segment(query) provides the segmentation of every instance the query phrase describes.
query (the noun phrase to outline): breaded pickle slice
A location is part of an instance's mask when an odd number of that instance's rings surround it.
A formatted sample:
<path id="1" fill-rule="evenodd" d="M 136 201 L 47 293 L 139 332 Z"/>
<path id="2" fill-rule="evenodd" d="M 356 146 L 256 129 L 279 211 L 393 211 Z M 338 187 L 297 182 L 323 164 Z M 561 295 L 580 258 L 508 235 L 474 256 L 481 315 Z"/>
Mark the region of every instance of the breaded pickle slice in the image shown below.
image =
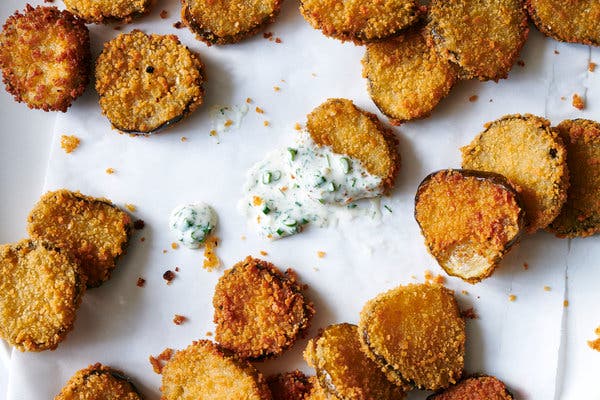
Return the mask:
<path id="1" fill-rule="evenodd" d="M 150 10 L 154 0 L 63 0 L 67 9 L 71 12 L 84 20 L 88 23 L 105 23 L 117 21 L 130 22 L 132 18 L 147 14 Z"/>
<path id="2" fill-rule="evenodd" d="M 460 311 L 452 292 L 442 286 L 422 284 L 403 285 L 383 293 L 366 303 L 361 312 L 358 328 L 359 336 L 363 351 L 381 367 L 391 381 L 399 385 L 409 384 L 422 389 L 439 390 L 457 382 L 463 373 L 466 337 L 464 320 L 460 317 Z"/>
<path id="3" fill-rule="evenodd" d="M 17 243 L 0 246 L 0 336 L 10 344 L 22 351 L 38 351 L 55 349 L 73 327 L 78 307 L 85 289 L 85 277 L 80 274 L 79 267 L 65 252 L 47 243 L 23 240 Z"/>
<path id="4" fill-rule="evenodd" d="M 569 174 L 567 164 L 567 153 L 563 142 L 556 132 L 550 128 L 550 122 L 543 118 L 531 115 L 508 115 L 485 125 L 485 130 L 481 133 L 468 145 L 462 148 L 462 168 L 493 172 L 503 175 L 516 187 L 522 197 L 527 219 L 527 231 L 531 233 L 548 226 L 558 215 L 566 199 L 569 182 Z"/>
<path id="5" fill-rule="evenodd" d="M 419 186 L 415 199 L 415 217 L 420 227 L 429 251 L 449 275 L 457 276 L 470 283 L 475 283 L 491 275 L 504 256 L 520 238 L 525 226 L 525 214 L 519 196 L 507 180 L 498 174 L 467 170 L 441 170 L 426 177 Z"/>
<path id="6" fill-rule="evenodd" d="M 198 108 L 203 102 L 204 67 L 198 56 L 181 44 L 175 35 L 148 35 L 138 30 L 129 33 L 120 35 L 104 44 L 104 49 L 95 63 L 96 89 L 100 97 L 100 107 L 115 129 L 131 133 L 152 133 L 176 123 Z"/>
<path id="7" fill-rule="evenodd" d="M 77 371 L 67 383 L 60 393 L 53 400 L 111 400 L 115 399 L 124 400 L 140 400 L 143 398 L 131 380 L 120 371 L 111 368 L 98 363 L 96 363 L 84 369 Z"/>
<path id="8" fill-rule="evenodd" d="M 48 111 L 66 111 L 74 100 L 84 92 L 90 77 L 90 39 L 88 30 L 83 21 L 76 18 L 68 11 L 60 11 L 55 7 L 33 7 L 28 4 L 23 15 L 17 11 L 8 18 L 0 35 L 0 66 L 7 91 L 12 94 L 17 102 L 25 102 L 30 108 Z"/>
<path id="9" fill-rule="evenodd" d="M 513 400 L 513 397 L 507 389 L 505 384 L 497 378 L 490 376 L 477 376 L 464 379 L 455 385 L 439 393 L 431 395 L 426 400 Z"/>
<path id="10" fill-rule="evenodd" d="M 557 128 L 567 150 L 567 161 L 570 177 L 570 186 L 567 193 L 567 200 L 557 218 L 549 225 L 548 230 L 555 233 L 560 237 L 585 237 L 600 232 L 600 124 L 594 121 L 582 119 L 563 121 Z"/>
<path id="11" fill-rule="evenodd" d="M 205 340 L 201 340 L 193 343 L 185 349 L 177 352 L 166 364 L 162 371 L 161 399 L 166 400 L 229 400 L 233 399 L 254 400 L 271 400 L 269 389 L 262 376 L 251 364 L 236 357 L 212 342 Z"/>
<path id="12" fill-rule="evenodd" d="M 344 154 L 359 160 L 365 167 L 368 172 L 381 178 L 384 192 L 389 192 L 393 186 L 395 178 L 400 167 L 400 157 L 397 150 L 398 142 L 392 131 L 384 126 L 374 114 L 365 111 L 357 107 L 349 99 L 332 98 L 315 108 L 307 117 L 307 129 L 314 142 L 318 145 L 330 146 L 336 154 Z"/>
<path id="13" fill-rule="evenodd" d="M 280 10 L 282 0 L 253 0 L 249 1 L 231 0 L 217 0 L 213 1 L 197 0 L 181 0 L 182 6 L 182 19 L 198 39 L 209 45 L 216 44 L 228 44 L 237 42 L 256 33 L 275 19 Z"/>
<path id="14" fill-rule="evenodd" d="M 358 44 L 362 44 L 394 36 L 418 21 L 422 13 L 417 1 L 411 0 L 386 0 L 382 1 L 374 0 L 361 1 L 357 0 L 301 0 L 300 10 L 305 19 L 316 29 L 320 30 L 326 35 L 344 41 L 352 41 Z"/>
<path id="15" fill-rule="evenodd" d="M 294 272 L 290 268 L 283 274 L 272 263 L 248 257 L 243 261 L 238 263 L 231 269 L 225 271 L 216 286 L 213 299 L 215 329 L 215 340 L 222 346 L 232 351 L 242 358 L 260 359 L 277 356 L 290 347 L 308 328 L 314 312 L 313 305 L 304 295 Z"/>
<path id="16" fill-rule="evenodd" d="M 367 45 L 365 55 L 362 61 L 363 65 L 363 76 L 367 79 L 369 94 L 376 105 L 390 120 L 392 124 L 396 125 L 409 120 L 427 117 L 435 107 L 449 92 L 457 80 L 457 69 L 454 64 L 443 58 L 432 48 L 427 45 L 423 30 L 412 30 L 398 37 Z"/>
<path id="17" fill-rule="evenodd" d="M 467 78 L 477 78 L 481 80 L 497 80 L 506 78 L 527 38 L 529 30 L 527 16 L 521 0 L 433 0 L 430 5 L 429 12 L 429 34 L 436 48 L 442 56 L 459 65 L 462 69 L 462 77 Z"/>
<path id="18" fill-rule="evenodd" d="M 600 46 L 600 29 L 598 29 L 598 21 L 600 17 L 600 3 L 596 0 L 579 0 L 575 1 L 555 0 L 526 0 L 527 9 L 532 20 L 538 29 L 546 35 L 560 41 L 567 42 L 580 43 L 589 45 Z"/>
<path id="19" fill-rule="evenodd" d="M 125 253 L 131 232 L 131 219 L 129 215 L 113 204 L 109 200 L 90 197 L 77 192 L 62 189 L 45 193 L 29 214 L 28 221 L 28 232 L 32 238 L 45 240 L 58 246 L 63 250 L 72 254 L 76 260 L 81 264 L 82 272 L 86 277 L 87 287 L 96 287 L 109 279 L 119 257 Z"/>
<path id="20" fill-rule="evenodd" d="M 403 390 L 389 381 L 376 363 L 370 359 L 362 351 L 358 336 L 357 326 L 352 324 L 344 323 L 329 326 L 315 338 L 310 340 L 304 353 L 304 357 L 308 364 L 316 370 L 318 381 L 324 390 L 336 398 L 343 400 L 374 399 L 383 400 L 400 399 L 404 398 Z"/>
<path id="21" fill-rule="evenodd" d="M 312 380 L 299 370 L 296 370 L 271 376 L 266 380 L 271 392 L 273 400 L 304 400 L 307 395 L 311 392 L 313 384 Z"/>

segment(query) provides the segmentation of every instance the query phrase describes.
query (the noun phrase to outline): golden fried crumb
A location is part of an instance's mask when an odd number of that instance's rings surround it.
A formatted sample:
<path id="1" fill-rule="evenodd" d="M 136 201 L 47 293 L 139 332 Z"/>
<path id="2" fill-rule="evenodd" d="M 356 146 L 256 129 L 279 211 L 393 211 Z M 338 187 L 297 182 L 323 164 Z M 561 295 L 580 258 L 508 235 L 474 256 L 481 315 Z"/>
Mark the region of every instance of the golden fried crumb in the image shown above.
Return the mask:
<path id="1" fill-rule="evenodd" d="M 187 321 L 187 317 L 181 315 L 175 314 L 173 318 L 173 323 L 176 325 L 180 325 L 186 321 Z"/>
<path id="2" fill-rule="evenodd" d="M 108 167 L 105 171 L 105 173 L 111 175 L 115 173 L 115 170 L 114 169 L 109 167 L 109 169 Z"/>
<path id="3" fill-rule="evenodd" d="M 322 251 L 317 251 L 317 257 L 320 258 L 324 258 L 326 256 L 326 252 Z"/>
<path id="4" fill-rule="evenodd" d="M 476 102 L 478 99 L 478 95 L 474 95 L 470 96 L 468 100 L 470 101 L 468 102 Z"/>
<path id="5" fill-rule="evenodd" d="M 281 38 L 277 37 L 275 39 L 275 43 L 279 44 L 283 43 L 282 42 Z"/>
<path id="6" fill-rule="evenodd" d="M 263 122 L 264 127 L 265 126 L 266 127 L 270 126 L 270 122 L 266 120 Z"/>
<path id="7" fill-rule="evenodd" d="M 180 140 L 182 141 L 180 142 L 185 142 L 189 139 L 187 137 L 183 136 L 182 136 Z"/>
<path id="8" fill-rule="evenodd" d="M 213 130 L 210 131 L 210 135 L 212 136 L 216 136 L 217 135 L 217 131 L 213 129 Z"/>
<path id="9" fill-rule="evenodd" d="M 165 348 L 159 355 L 155 357 L 153 356 L 149 356 L 149 360 L 153 368 L 153 371 L 158 374 L 162 374 L 162 370 L 164 366 L 165 362 L 169 361 L 172 357 L 174 352 L 172 348 Z"/>
<path id="10" fill-rule="evenodd" d="M 509 301 L 512 302 L 516 301 L 517 297 L 516 295 L 512 294 L 511 293 L 508 297 Z"/>
<path id="11" fill-rule="evenodd" d="M 128 211 L 132 212 L 135 212 L 137 209 L 135 205 L 127 203 L 126 205 L 125 203 L 125 207 Z"/>
<path id="12" fill-rule="evenodd" d="M 216 249 L 218 245 L 219 239 L 218 237 L 211 235 L 205 240 L 204 255 L 203 268 L 209 271 L 211 271 L 216 268 L 220 266 L 220 260 L 216 253 Z"/>
<path id="13" fill-rule="evenodd" d="M 265 251 L 261 250 L 259 253 L 263 256 L 267 256 L 269 254 Z"/>
<path id="14" fill-rule="evenodd" d="M 253 100 L 249 97 L 247 98 L 246 99 L 246 103 L 251 104 Z"/>
<path id="15" fill-rule="evenodd" d="M 140 277 L 138 277 L 136 285 L 139 287 L 144 287 L 145 285 L 146 280 L 144 278 Z"/>
<path id="16" fill-rule="evenodd" d="M 470 293 L 466 290 L 461 290 L 461 292 L 463 295 L 467 295 Z"/>
<path id="17" fill-rule="evenodd" d="M 175 242 L 171 243 L 171 247 L 174 251 L 175 250 L 179 248 L 179 244 Z"/>
<path id="18" fill-rule="evenodd" d="M 274 86 L 273 88 L 275 92 L 277 92 L 281 90 L 279 86 Z"/>
<path id="19" fill-rule="evenodd" d="M 225 127 L 231 127 L 229 126 L 233 125 L 233 121 L 231 119 L 227 119 L 224 124 Z"/>
<path id="20" fill-rule="evenodd" d="M 563 307 L 565 307 L 565 308 L 569 306 L 569 302 L 568 300 L 564 300 L 563 303 Z"/>
<path id="21" fill-rule="evenodd" d="M 265 111 L 261 108 L 257 106 L 255 109 L 256 113 L 263 114 L 264 112 Z"/>
<path id="22" fill-rule="evenodd" d="M 208 337 L 212 337 L 213 336 L 213 332 L 211 331 L 207 331 L 205 335 Z"/>
<path id="23" fill-rule="evenodd" d="M 551 291 L 551 287 L 549 286 L 545 286 L 543 287 L 544 291 L 548 292 Z"/>
<path id="24" fill-rule="evenodd" d="M 295 130 L 300 131 L 302 129 L 302 125 L 299 123 L 295 123 L 294 128 Z"/>
<path id="25" fill-rule="evenodd" d="M 575 93 L 572 98 L 572 103 L 573 107 L 578 108 L 576 109 L 583 110 L 585 107 L 585 103 L 583 99 L 579 94 Z"/>
<path id="26" fill-rule="evenodd" d="M 68 154 L 72 152 L 78 147 L 80 143 L 80 139 L 78 137 L 71 135 L 70 136 L 66 135 L 62 135 L 61 138 L 61 146 L 65 152 L 66 153 Z"/>
<path id="27" fill-rule="evenodd" d="M 166 19 L 168 16 L 168 11 L 166 10 L 162 10 L 159 15 L 160 15 L 161 20 L 162 19 Z"/>
<path id="28" fill-rule="evenodd" d="M 596 68 L 597 64 L 593 62 L 589 62 L 588 67 L 589 72 L 594 72 Z"/>

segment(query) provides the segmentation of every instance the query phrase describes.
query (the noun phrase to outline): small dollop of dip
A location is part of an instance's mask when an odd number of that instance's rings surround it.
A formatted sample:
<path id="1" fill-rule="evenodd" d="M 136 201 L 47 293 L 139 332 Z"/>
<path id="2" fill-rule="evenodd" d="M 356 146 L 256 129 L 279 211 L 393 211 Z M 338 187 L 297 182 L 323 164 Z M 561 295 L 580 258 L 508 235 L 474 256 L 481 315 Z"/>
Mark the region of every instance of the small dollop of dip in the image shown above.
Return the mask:
<path id="1" fill-rule="evenodd" d="M 169 226 L 171 230 L 175 235 L 178 241 L 187 247 L 192 249 L 199 248 L 206 240 L 208 236 L 212 233 L 216 226 L 217 222 L 217 216 L 212 207 L 204 203 L 183 205 L 176 208 L 171 213 L 169 221 Z"/>

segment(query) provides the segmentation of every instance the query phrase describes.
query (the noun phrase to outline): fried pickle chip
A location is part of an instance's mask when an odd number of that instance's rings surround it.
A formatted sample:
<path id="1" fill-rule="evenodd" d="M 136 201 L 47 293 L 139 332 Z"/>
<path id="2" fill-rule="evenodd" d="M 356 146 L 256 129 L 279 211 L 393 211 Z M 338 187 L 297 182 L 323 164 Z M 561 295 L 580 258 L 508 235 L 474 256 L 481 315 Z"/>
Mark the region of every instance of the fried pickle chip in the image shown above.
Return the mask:
<path id="1" fill-rule="evenodd" d="M 390 120 L 392 124 L 396 125 L 409 120 L 427 117 L 433 109 L 449 92 L 457 80 L 457 69 L 451 62 L 439 56 L 435 50 L 427 45 L 426 39 L 422 30 L 411 30 L 405 34 L 388 40 L 367 45 L 365 55 L 362 61 L 363 65 L 363 76 L 367 79 L 369 94 L 376 105 Z"/>
<path id="2" fill-rule="evenodd" d="M 308 393 L 303 400 L 336 400 L 337 398 L 330 396 L 320 384 L 315 376 L 309 377 L 309 382 L 311 385 L 311 389 Z"/>
<path id="3" fill-rule="evenodd" d="M 193 53 L 180 43 L 175 35 L 147 35 L 137 29 L 129 33 L 120 35 L 105 44 L 102 52 L 95 63 L 96 89 L 100 97 L 100 107 L 114 128 L 123 132 L 148 134 L 167 127 L 181 120 L 200 106 L 203 102 L 204 67 L 198 56 Z"/>
<path id="4" fill-rule="evenodd" d="M 432 0 L 429 11 L 429 32 L 431 40 L 440 54 L 444 57 L 459 65 L 462 69 L 462 77 L 496 81 L 507 77 L 520 52 L 527 38 L 529 30 L 527 16 L 521 0 L 486 0 L 473 2 L 469 0 Z"/>
<path id="5" fill-rule="evenodd" d="M 290 347 L 308 328 L 314 312 L 313 305 L 302 293 L 302 287 L 297 281 L 295 273 L 290 269 L 282 274 L 272 263 L 248 257 L 243 261 L 238 263 L 232 268 L 225 271 L 216 286 L 213 299 L 215 329 L 215 340 L 222 346 L 234 352 L 241 358 L 260 359 L 277 356 Z"/>
<path id="6" fill-rule="evenodd" d="M 532 20 L 538 29 L 544 34 L 557 40 L 565 42 L 581 43 L 589 45 L 600 46 L 600 29 L 598 29 L 598 22 L 600 19 L 600 3 L 596 0 L 580 0 L 576 1 L 554 0 L 526 0 L 527 9 Z"/>
<path id="7" fill-rule="evenodd" d="M 33 7 L 28 4 L 23 15 L 18 11 L 8 18 L 0 35 L 0 66 L 7 91 L 12 94 L 17 102 L 25 102 L 30 108 L 48 111 L 66 111 L 74 100 L 84 92 L 90 77 L 90 39 L 88 30 L 84 23 L 67 11 L 60 11 L 55 7 Z"/>
<path id="8" fill-rule="evenodd" d="M 503 175 L 516 187 L 522 197 L 525 208 L 527 221 L 527 232 L 532 233 L 549 225 L 558 215 L 566 199 L 569 182 L 569 174 L 566 160 L 567 153 L 563 142 L 556 132 L 550 128 L 548 120 L 529 114 L 525 115 L 508 115 L 485 125 L 485 130 L 481 133 L 468 145 L 462 148 L 462 168 L 493 172 Z"/>
<path id="9" fill-rule="evenodd" d="M 320 30 L 326 35 L 344 41 L 352 41 L 358 44 L 362 44 L 394 36 L 418 21 L 423 12 L 415 0 L 388 0 L 384 1 L 370 0 L 366 1 L 354 0 L 345 1 L 337 0 L 301 0 L 300 10 L 305 19 L 316 29 Z"/>
<path id="10" fill-rule="evenodd" d="M 457 384 L 452 386 L 440 393 L 430 395 L 426 400 L 513 400 L 513 397 L 503 382 L 496 378 L 491 376 L 476 376 L 464 379 Z"/>
<path id="11" fill-rule="evenodd" d="M 269 389 L 262 376 L 250 363 L 239 359 L 217 345 L 207 340 L 201 340 L 193 343 L 185 349 L 177 352 L 166 364 L 162 370 L 162 382 L 161 391 L 163 400 L 229 400 L 233 399 L 256 400 L 271 400 Z"/>
<path id="12" fill-rule="evenodd" d="M 308 364 L 316 370 L 318 381 L 322 388 L 336 398 L 344 400 L 373 399 L 383 400 L 400 399 L 404 398 L 403 390 L 389 381 L 376 363 L 365 355 L 361 349 L 356 325 L 344 323 L 329 326 L 315 338 L 310 340 L 304 353 L 304 357 Z"/>
<path id="13" fill-rule="evenodd" d="M 75 320 L 76 312 L 85 289 L 85 277 L 80 274 L 79 266 L 63 251 L 47 243 L 28 240 L 23 240 L 17 243 L 0 246 L 0 336 L 10 344 L 23 351 L 31 351 L 54 350 L 72 328 Z"/>
<path id="14" fill-rule="evenodd" d="M 592 235 L 600 231 L 600 204 L 598 200 L 600 196 L 600 124 L 594 121 L 582 119 L 563 121 L 557 128 L 567 150 L 567 161 L 570 177 L 570 186 L 567 193 L 567 200 L 557 218 L 549 225 L 548 230 L 560 237 L 584 237 Z"/>
<path id="15" fill-rule="evenodd" d="M 100 286 L 104 281 L 109 279 L 119 257 L 125 253 L 131 232 L 131 220 L 130 216 L 106 199 L 98 199 L 63 189 L 57 191 L 47 192 L 34 207 L 28 216 L 28 232 L 32 238 L 45 240 L 56 245 L 62 249 L 71 253 L 80 264 L 84 275 L 86 275 L 88 288 Z"/>
<path id="16" fill-rule="evenodd" d="M 140 400 L 143 398 L 134 385 L 131 380 L 120 371 L 111 368 L 98 363 L 96 363 L 84 369 L 77 371 L 61 391 L 53 400 L 111 400 L 115 399 L 124 400 Z"/>
<path id="17" fill-rule="evenodd" d="M 130 22 L 132 18 L 147 14 L 151 8 L 153 0 L 63 0 L 67 9 L 71 12 L 84 20 L 88 23 L 105 23 L 117 21 Z"/>
<path id="18" fill-rule="evenodd" d="M 237 42 L 256 33 L 275 19 L 279 12 L 282 0 L 256 0 L 248 1 L 218 0 L 214 1 L 196 0 L 182 0 L 182 19 L 198 39 L 209 45 L 216 44 L 228 44 Z"/>
<path id="19" fill-rule="evenodd" d="M 363 351 L 382 368 L 389 380 L 399 385 L 409 384 L 423 389 L 436 390 L 447 387 L 459 380 L 463 372 L 466 334 L 464 321 L 461 317 L 457 303 L 451 291 L 441 286 L 422 284 L 403 285 L 381 294 L 366 303 L 361 312 L 358 328 L 359 336 Z"/>
<path id="20" fill-rule="evenodd" d="M 312 391 L 313 382 L 305 374 L 298 370 L 293 370 L 295 371 L 274 375 L 267 378 L 267 383 L 271 392 L 273 400 L 304 400 L 307 395 Z"/>
<path id="21" fill-rule="evenodd" d="M 466 170 L 441 170 L 426 177 L 419 186 L 415 199 L 415 217 L 420 227 L 428 249 L 447 273 L 471 283 L 475 283 L 491 275 L 504 256 L 520 238 L 525 226 L 525 215 L 519 195 L 505 178 L 497 174 Z"/>
<path id="22" fill-rule="evenodd" d="M 400 167 L 400 157 L 397 151 L 398 142 L 392 131 L 384 126 L 375 115 L 362 110 L 354 105 L 352 101 L 346 99 L 334 98 L 328 100 L 317 107 L 307 116 L 307 129 L 314 142 L 318 145 L 330 146 L 336 154 L 344 154 L 357 159 L 364 165 L 368 172 L 381 178 L 384 192 L 388 192 L 393 187 L 394 181 Z"/>

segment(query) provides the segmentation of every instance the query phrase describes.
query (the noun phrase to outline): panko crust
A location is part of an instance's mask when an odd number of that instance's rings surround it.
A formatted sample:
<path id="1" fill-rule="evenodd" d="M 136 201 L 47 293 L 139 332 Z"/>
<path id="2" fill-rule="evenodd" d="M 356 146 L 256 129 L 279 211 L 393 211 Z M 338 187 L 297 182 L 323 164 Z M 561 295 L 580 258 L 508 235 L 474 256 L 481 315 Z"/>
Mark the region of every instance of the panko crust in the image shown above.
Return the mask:
<path id="1" fill-rule="evenodd" d="M 497 81 L 507 77 L 521 50 L 528 36 L 529 29 L 527 15 L 521 0 L 484 0 L 474 2 L 470 0 L 432 0 L 429 10 L 428 21 L 430 41 L 442 56 L 459 65 L 462 69 L 462 78 L 477 78 L 482 81 L 489 80 Z"/>
<path id="2" fill-rule="evenodd" d="M 290 268 L 283 274 L 272 263 L 250 257 L 230 269 L 225 271 L 216 286 L 213 299 L 215 329 L 215 340 L 222 346 L 234 352 L 238 357 L 256 360 L 278 356 L 293 345 L 297 339 L 305 334 L 309 327 L 314 311 L 313 304 L 302 294 L 303 287 L 297 281 L 295 273 Z"/>
<path id="3" fill-rule="evenodd" d="M 355 106 L 351 100 L 339 98 L 331 98 L 314 109 L 307 117 L 307 129 L 314 142 L 318 145 L 331 147 L 335 153 L 344 154 L 359 160 L 369 173 L 379 176 L 382 180 L 382 190 L 387 194 L 393 187 L 395 179 L 400 168 L 400 156 L 397 150 L 398 141 L 393 132 L 379 121 L 376 115 L 365 111 Z"/>
<path id="4" fill-rule="evenodd" d="M 150 12 L 150 11 L 155 0 L 63 0 L 66 8 L 71 12 L 88 23 L 94 23 L 98 24 L 102 23 L 119 22 L 129 23 L 133 18 L 142 16 Z"/>
<path id="5" fill-rule="evenodd" d="M 208 340 L 201 340 L 193 343 L 185 349 L 177 352 L 166 364 L 162 370 L 161 400 L 229 400 L 233 399 L 248 400 L 272 400 L 268 386 L 260 373 L 248 362 L 240 359 L 221 347 Z"/>
<path id="6" fill-rule="evenodd" d="M 383 114 L 387 116 L 393 125 L 399 125 L 403 122 L 410 120 L 428 117 L 432 111 L 442 99 L 448 95 L 458 78 L 458 72 L 456 66 L 445 58 L 440 57 L 436 51 L 428 45 L 423 29 L 414 29 L 392 39 L 367 45 L 365 55 L 362 61 L 363 67 L 363 75 L 367 80 L 367 86 L 371 98 Z"/>
<path id="7" fill-rule="evenodd" d="M 493 173 L 468 170 L 441 170 L 428 175 L 419 185 L 415 199 L 415 217 L 420 227 L 429 251 L 449 275 L 456 276 L 470 283 L 476 283 L 491 275 L 504 256 L 521 238 L 525 225 L 525 213 L 519 194 L 503 176 Z"/>
<path id="8" fill-rule="evenodd" d="M 96 61 L 95 75 L 96 79 L 96 89 L 100 97 L 100 106 L 104 115 L 108 118 L 115 129 L 123 132 L 149 134 L 177 123 L 195 110 L 203 103 L 204 93 L 203 83 L 205 83 L 204 66 L 199 57 L 181 44 L 175 35 L 148 35 L 138 30 L 120 35 L 105 44 L 102 52 Z"/>
<path id="9" fill-rule="evenodd" d="M 304 400 L 307 395 L 311 392 L 313 385 L 313 381 L 299 370 L 296 370 L 282 374 L 272 375 L 267 378 L 267 383 L 271 392 L 273 400 Z"/>
<path id="10" fill-rule="evenodd" d="M 598 22 L 600 19 L 600 2 L 593 0 L 525 0 L 529 15 L 537 28 L 545 35 L 560 41 L 585 44 L 587 45 L 600 46 L 600 29 L 598 29 Z"/>
<path id="11" fill-rule="evenodd" d="M 0 35 L 0 66 L 7 91 L 12 94 L 17 102 L 25 102 L 29 108 L 47 111 L 66 111 L 74 100 L 84 92 L 90 78 L 90 39 L 89 32 L 83 21 L 75 17 L 69 11 L 60 11 L 55 7 L 33 7 L 27 4 L 23 15 L 18 11 L 8 18 Z"/>
<path id="12" fill-rule="evenodd" d="M 403 390 L 388 380 L 377 363 L 372 360 L 362 351 L 358 336 L 357 326 L 352 324 L 344 323 L 329 326 L 315 338 L 310 340 L 304 353 L 304 357 L 308 364 L 316 370 L 318 381 L 321 387 L 333 397 L 340 399 L 362 399 L 399 400 L 404 398 L 405 394 Z"/>
<path id="13" fill-rule="evenodd" d="M 17 243 L 0 246 L 0 336 L 10 344 L 22 351 L 33 351 L 54 350 L 72 329 L 85 287 L 85 277 L 80 274 L 79 266 L 64 251 L 44 242 L 26 239 Z"/>
<path id="14" fill-rule="evenodd" d="M 358 329 L 362 350 L 380 366 L 390 381 L 399 385 L 412 385 L 420 389 L 438 390 L 455 383 L 461 378 L 463 372 L 466 340 L 465 324 L 452 291 L 441 286 L 422 284 L 411 284 L 395 288 L 379 295 L 366 303 L 361 312 Z"/>
<path id="15" fill-rule="evenodd" d="M 248 1 L 214 0 L 210 1 L 200 0 L 181 0 L 182 6 L 181 18 L 199 40 L 204 42 L 209 46 L 216 44 L 221 45 L 235 43 L 255 34 L 268 24 L 272 23 L 279 13 L 283 0 L 256 0 Z"/>
<path id="16" fill-rule="evenodd" d="M 132 230 L 132 222 L 129 215 L 106 199 L 101 199 L 83 195 L 77 192 L 62 189 L 55 191 L 50 191 L 43 195 L 28 216 L 28 232 L 32 238 L 45 240 L 58 246 L 69 253 L 81 264 L 82 272 L 86 277 L 88 288 L 100 286 L 104 282 L 109 279 L 119 257 L 125 254 Z"/>
<path id="17" fill-rule="evenodd" d="M 492 376 L 480 375 L 467 378 L 439 393 L 428 396 L 426 400 L 513 400 L 513 396 L 508 390 L 503 382 Z"/>
<path id="18" fill-rule="evenodd" d="M 522 115 L 517 114 L 505 116 L 485 125 L 485 130 L 481 133 L 468 145 L 462 148 L 462 168 L 497 173 L 506 177 L 516 188 L 522 197 L 527 219 L 527 231 L 531 233 L 547 227 L 558 215 L 566 200 L 569 183 L 569 173 L 567 163 L 567 152 L 562 140 L 554 129 L 550 128 L 550 122 L 543 118 L 528 114 Z"/>
<path id="19" fill-rule="evenodd" d="M 408 27 L 417 23 L 426 10 L 420 7 L 417 1 L 411 0 L 385 0 L 381 1 L 375 0 L 362 1 L 358 0 L 301 0 L 300 10 L 303 16 L 312 27 L 322 31 L 324 35 L 344 41 L 352 41 L 358 45 L 388 38 L 399 34 Z"/>
<path id="20" fill-rule="evenodd" d="M 598 200 L 600 196 L 600 122 L 582 119 L 566 120 L 558 125 L 557 129 L 567 149 L 567 161 L 570 178 L 570 184 L 567 194 L 567 199 L 560 213 L 548 227 L 549 231 L 554 233 L 559 237 L 585 237 L 593 235 L 600 231 L 600 204 Z"/>
<path id="21" fill-rule="evenodd" d="M 123 372 L 101 364 L 96 363 L 78 371 L 74 374 L 54 400 L 111 400 L 115 399 L 124 400 L 141 400 L 143 398 L 131 380 Z"/>
<path id="22" fill-rule="evenodd" d="M 320 384 L 315 376 L 309 377 L 309 381 L 312 387 L 308 394 L 305 396 L 303 400 L 337 400 L 337 398 L 330 396 Z"/>

